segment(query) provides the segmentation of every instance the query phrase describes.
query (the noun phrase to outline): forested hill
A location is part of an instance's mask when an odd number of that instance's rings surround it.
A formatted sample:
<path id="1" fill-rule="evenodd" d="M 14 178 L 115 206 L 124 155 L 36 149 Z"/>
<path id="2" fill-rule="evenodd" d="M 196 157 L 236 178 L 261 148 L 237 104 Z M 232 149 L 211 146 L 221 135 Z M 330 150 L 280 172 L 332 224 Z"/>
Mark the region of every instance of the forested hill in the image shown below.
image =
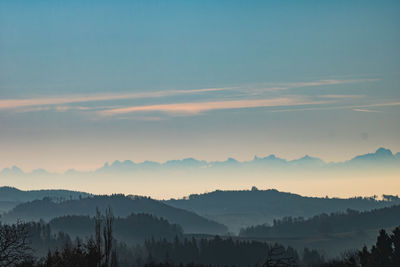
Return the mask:
<path id="1" fill-rule="evenodd" d="M 182 228 L 178 225 L 174 224 L 170 224 L 167 220 L 158 218 L 154 216 L 146 214 L 132 214 L 126 217 L 116 217 L 113 222 L 114 236 L 117 240 L 122 241 L 128 244 L 138 244 L 150 239 L 154 238 L 155 240 L 164 239 L 171 241 L 176 237 L 182 237 L 183 235 Z M 95 230 L 95 217 L 71 215 L 73 216 L 65 216 L 52 219 L 49 223 L 52 230 L 56 232 L 63 232 L 68 234 L 73 237 L 88 237 L 93 235 Z"/>
<path id="2" fill-rule="evenodd" d="M 395 206 L 382 208 L 369 211 L 360 212 L 353 210 L 349 210 L 346 212 L 316 215 L 308 219 L 288 217 L 274 221 L 272 226 L 264 225 L 253 226 L 242 230 L 239 236 L 248 237 L 266 238 L 301 237 L 306 237 L 351 232 L 360 232 L 375 229 L 393 227 L 400 225 L 400 205 Z"/>
<path id="3" fill-rule="evenodd" d="M 76 199 L 80 197 L 86 197 L 92 195 L 84 192 L 65 190 L 34 190 L 24 191 L 13 187 L 9 187 L 3 186 L 5 187 L 0 187 L 0 201 L 17 202 L 25 202 L 34 200 L 39 199 L 43 199 L 44 197 L 48 197 L 59 200 Z"/>
<path id="4" fill-rule="evenodd" d="M 225 233 L 228 229 L 223 225 L 204 218 L 192 212 L 170 206 L 161 202 L 145 197 L 117 195 L 111 196 L 96 196 L 59 202 L 55 202 L 48 198 L 42 199 L 20 204 L 7 213 L 3 215 L 2 220 L 6 222 L 11 222 L 21 218 L 26 221 L 43 219 L 44 220 L 49 220 L 53 218 L 68 215 L 94 215 L 97 208 L 104 211 L 108 206 L 112 209 L 115 216 L 127 216 L 133 213 L 144 213 L 167 219 L 169 222 L 181 225 L 185 233 L 201 233 L 218 234 Z"/>
<path id="5" fill-rule="evenodd" d="M 396 196 L 385 196 L 384 200 L 379 201 L 373 198 L 360 198 L 362 197 L 344 199 L 336 198 L 329 198 L 307 197 L 295 194 L 282 192 L 275 190 L 260 190 L 253 188 L 252 190 L 232 191 L 216 191 L 204 194 L 199 194 L 191 195 L 187 198 L 175 200 L 174 199 L 166 201 L 167 204 L 183 209 L 190 210 L 226 225 L 233 231 L 237 231 L 241 228 L 257 224 L 261 224 L 267 222 L 272 222 L 273 219 L 281 218 L 287 216 L 300 217 L 308 217 L 322 213 L 328 213 L 352 209 L 361 211 L 390 206 L 396 204 L 400 204 L 400 199 Z"/>
<path id="6" fill-rule="evenodd" d="M 86 197 L 92 195 L 84 192 L 65 190 L 33 190 L 25 191 L 12 187 L 5 186 L 0 188 L 0 213 L 5 212 L 10 210 L 17 205 L 24 202 L 31 201 L 38 199 L 42 199 L 48 197 L 54 200 L 59 201 L 71 199 L 77 199 L 81 197 Z"/>

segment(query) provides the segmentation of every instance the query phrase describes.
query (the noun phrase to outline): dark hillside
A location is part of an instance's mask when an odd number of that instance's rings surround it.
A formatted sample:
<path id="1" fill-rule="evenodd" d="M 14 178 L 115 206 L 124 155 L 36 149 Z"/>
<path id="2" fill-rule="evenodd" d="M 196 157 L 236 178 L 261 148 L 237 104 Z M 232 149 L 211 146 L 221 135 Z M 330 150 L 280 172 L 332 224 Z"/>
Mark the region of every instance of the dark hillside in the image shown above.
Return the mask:
<path id="1" fill-rule="evenodd" d="M 31 220 L 50 220 L 56 217 L 68 215 L 87 215 L 94 216 L 97 207 L 102 211 L 110 206 L 115 216 L 128 216 L 134 213 L 144 213 L 167 219 L 169 222 L 181 225 L 185 233 L 213 233 L 211 234 L 224 233 L 227 231 L 226 227 L 223 225 L 204 218 L 192 212 L 177 208 L 172 207 L 168 205 L 150 198 L 134 196 L 130 197 L 122 195 L 113 195 L 111 196 L 97 196 L 73 200 L 69 200 L 61 202 L 55 202 L 48 198 L 20 204 L 3 216 L 2 220 L 6 222 L 12 222 L 21 219 L 28 221 Z"/>
<path id="2" fill-rule="evenodd" d="M 272 223 L 273 219 L 283 218 L 287 216 L 298 217 L 310 217 L 318 214 L 345 211 L 348 209 L 362 211 L 385 207 L 400 204 L 400 199 L 396 196 L 385 196 L 384 200 L 379 201 L 374 198 L 366 198 L 358 197 L 345 199 L 339 198 L 331 198 L 307 197 L 296 194 L 282 192 L 275 190 L 260 190 L 253 188 L 252 190 L 230 191 L 216 191 L 204 194 L 195 194 L 191 195 L 187 198 L 175 200 L 174 199 L 164 202 L 172 206 L 192 211 L 211 219 L 227 225 L 231 231 L 238 231 L 242 228 L 257 224 Z"/>
<path id="3" fill-rule="evenodd" d="M 280 220 L 275 220 L 272 226 L 264 225 L 253 226 L 242 230 L 239 236 L 248 237 L 266 237 L 270 238 L 295 237 L 308 237 L 322 235 L 327 235 L 340 233 L 357 232 L 367 231 L 373 229 L 396 227 L 400 222 L 400 205 L 397 206 L 387 207 L 379 209 L 375 209 L 370 211 L 359 212 L 354 210 L 349 210 L 345 212 L 326 214 L 322 214 L 314 216 L 308 219 L 300 218 L 287 217 Z"/>
<path id="4" fill-rule="evenodd" d="M 160 219 L 151 215 L 145 214 L 132 214 L 126 217 L 118 217 L 114 219 L 114 235 L 117 240 L 125 242 L 129 245 L 133 243 L 138 244 L 143 242 L 152 238 L 157 239 L 165 239 L 171 241 L 176 237 L 181 237 L 183 234 L 182 229 L 179 225 L 171 224 L 166 219 Z M 80 215 L 80 216 L 73 215 L 71 216 L 65 216 L 52 219 L 49 223 L 52 230 L 56 232 L 63 232 L 68 234 L 72 237 L 92 237 L 95 226 L 95 221 L 94 217 Z"/>

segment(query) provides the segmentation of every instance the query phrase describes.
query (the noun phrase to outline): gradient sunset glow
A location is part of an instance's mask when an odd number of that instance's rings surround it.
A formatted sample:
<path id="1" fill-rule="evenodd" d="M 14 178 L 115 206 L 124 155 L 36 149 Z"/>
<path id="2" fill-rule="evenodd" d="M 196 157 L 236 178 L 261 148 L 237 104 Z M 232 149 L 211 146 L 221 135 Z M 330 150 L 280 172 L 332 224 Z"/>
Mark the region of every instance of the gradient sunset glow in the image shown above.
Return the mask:
<path id="1" fill-rule="evenodd" d="M 176 197 L 218 189 L 234 189 L 249 188 L 253 185 L 311 195 L 349 196 L 400 193 L 399 168 L 355 169 L 303 169 L 299 170 L 273 169 L 222 169 L 207 171 L 177 169 L 164 171 L 125 173 L 117 177 L 95 172 L 107 162 L 130 160 L 137 163 L 151 161 L 159 163 L 190 158 L 208 162 L 226 161 L 229 157 L 244 162 L 274 154 L 289 161 L 308 155 L 330 162 L 345 162 L 356 156 L 374 152 L 381 147 L 391 149 L 395 158 L 400 149 L 400 38 L 399 1 L 385 1 L 384 5 L 374 1 L 332 1 L 321 3 L 314 1 L 251 1 L 245 5 L 240 1 L 130 1 L 97 1 L 93 3 L 78 0 L 42 2 L 22 0 L 0 2 L 0 170 L 17 166 L 24 171 L 25 175 L 0 175 L 0 185 L 17 186 L 24 189 L 55 188 L 73 189 L 95 193 L 135 193 L 159 198 Z M 48 173 L 44 174 L 35 170 L 44 168 Z"/>

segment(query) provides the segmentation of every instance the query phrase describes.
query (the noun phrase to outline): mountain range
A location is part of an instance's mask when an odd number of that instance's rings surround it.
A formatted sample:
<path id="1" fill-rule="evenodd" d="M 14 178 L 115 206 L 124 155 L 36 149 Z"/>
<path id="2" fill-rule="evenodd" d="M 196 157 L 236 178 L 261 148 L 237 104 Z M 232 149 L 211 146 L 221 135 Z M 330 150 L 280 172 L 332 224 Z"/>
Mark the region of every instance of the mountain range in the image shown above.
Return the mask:
<path id="1" fill-rule="evenodd" d="M 394 154 L 391 150 L 384 148 L 378 148 L 375 152 L 356 156 L 349 160 L 342 162 L 326 162 L 321 159 L 307 155 L 298 159 L 288 160 L 271 155 L 264 157 L 259 157 L 255 156 L 251 161 L 239 161 L 233 158 L 229 158 L 224 161 L 211 161 L 199 160 L 192 158 L 187 158 L 180 160 L 172 160 L 162 163 L 151 161 L 145 161 L 140 163 L 136 163 L 130 160 L 121 161 L 117 160 L 110 164 L 107 162 L 101 167 L 91 172 L 94 173 L 105 173 L 143 171 L 154 171 L 172 169 L 201 168 L 204 169 L 236 167 L 265 168 L 283 167 L 288 168 L 295 168 L 299 167 L 312 168 L 337 168 L 366 167 L 372 167 L 383 166 L 386 168 L 391 166 L 396 168 L 400 167 L 400 152 Z M 4 168 L 0 173 L 0 175 L 50 175 L 51 173 L 43 169 L 37 169 L 29 173 L 25 173 L 22 169 L 16 166 L 9 168 Z M 79 171 L 73 169 L 69 169 L 64 173 L 68 175 L 74 174 L 87 173 Z"/>

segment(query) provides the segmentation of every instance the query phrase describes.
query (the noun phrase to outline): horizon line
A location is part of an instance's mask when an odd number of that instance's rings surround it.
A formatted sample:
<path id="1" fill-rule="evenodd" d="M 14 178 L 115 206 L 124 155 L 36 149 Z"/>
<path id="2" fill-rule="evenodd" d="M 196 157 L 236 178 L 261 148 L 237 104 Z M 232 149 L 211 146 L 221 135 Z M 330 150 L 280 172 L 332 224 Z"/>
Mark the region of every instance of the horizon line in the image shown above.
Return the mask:
<path id="1" fill-rule="evenodd" d="M 255 185 L 251 185 L 246 189 L 220 189 L 216 188 L 210 191 L 206 190 L 201 193 L 189 193 L 189 194 L 179 198 L 156 198 L 149 195 L 137 195 L 130 193 L 129 194 L 121 193 L 98 194 L 85 191 L 76 190 L 59 188 L 53 188 L 31 189 L 23 189 L 13 186 L 3 185 L 2 187 L 0 184 L 0 188 L 6 188 L 15 189 L 24 192 L 47 191 L 66 191 L 71 192 L 82 193 L 90 195 L 89 197 L 98 196 L 102 196 L 123 195 L 126 197 L 134 196 L 141 197 L 149 197 L 154 200 L 160 201 L 177 200 L 185 200 L 189 197 L 193 195 L 203 195 L 215 192 L 236 192 L 245 191 L 249 192 L 256 191 L 276 191 L 280 193 L 297 195 L 302 197 L 311 198 L 319 198 L 324 199 L 327 197 L 330 199 L 345 199 L 368 198 L 373 198 L 378 201 L 383 200 L 380 198 L 376 195 L 366 196 L 356 195 L 351 197 L 325 196 L 320 196 L 316 195 L 314 196 L 297 193 L 293 191 L 288 191 L 280 190 L 276 188 L 259 188 Z M 379 196 L 383 197 L 385 195 L 392 195 L 390 194 L 382 194 Z"/>

